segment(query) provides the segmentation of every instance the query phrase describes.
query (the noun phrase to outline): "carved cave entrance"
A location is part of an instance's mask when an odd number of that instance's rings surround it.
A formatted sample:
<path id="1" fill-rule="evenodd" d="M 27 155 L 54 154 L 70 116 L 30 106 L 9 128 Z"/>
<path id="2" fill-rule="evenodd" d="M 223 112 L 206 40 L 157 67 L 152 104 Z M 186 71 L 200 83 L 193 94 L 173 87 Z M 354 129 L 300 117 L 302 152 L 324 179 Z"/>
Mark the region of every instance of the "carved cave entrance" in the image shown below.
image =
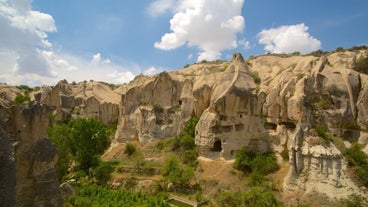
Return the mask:
<path id="1" fill-rule="evenodd" d="M 215 141 L 213 146 L 212 151 L 219 152 L 223 151 L 222 150 L 222 144 L 220 140 L 216 140 L 218 141 Z"/>

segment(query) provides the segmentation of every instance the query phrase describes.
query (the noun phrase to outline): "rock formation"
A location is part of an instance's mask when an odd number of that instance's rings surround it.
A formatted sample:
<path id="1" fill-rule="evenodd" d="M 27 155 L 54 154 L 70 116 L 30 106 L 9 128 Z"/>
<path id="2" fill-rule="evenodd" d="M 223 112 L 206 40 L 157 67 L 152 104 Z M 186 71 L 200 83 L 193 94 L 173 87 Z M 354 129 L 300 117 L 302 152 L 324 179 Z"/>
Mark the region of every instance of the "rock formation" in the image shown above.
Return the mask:
<path id="1" fill-rule="evenodd" d="M 367 49 L 359 49 L 328 53 L 317 56 L 266 55 L 252 57 L 246 62 L 240 54 L 235 54 L 231 62 L 219 61 L 197 63 L 183 69 L 150 76 L 139 75 L 131 82 L 113 90 L 108 84 L 93 81 L 70 84 L 63 80 L 53 87 L 44 87 L 40 90 L 31 93 L 31 103 L 16 107 L 11 106 L 16 94 L 20 93 L 19 89 L 2 85 L 0 89 L 1 118 L 3 122 L 1 134 L 0 163 L 9 166 L 9 171 L 16 171 L 16 185 L 13 177 L 0 181 L 0 190 L 9 189 L 9 199 L 3 202 L 18 202 L 19 195 L 41 201 L 48 196 L 37 197 L 37 187 L 25 194 L 27 187 L 18 185 L 18 178 L 33 186 L 43 179 L 52 180 L 51 166 L 54 161 L 54 149 L 45 137 L 49 113 L 58 120 L 82 116 L 96 117 L 108 125 L 116 128 L 115 141 L 120 142 L 139 141 L 143 144 L 152 141 L 175 136 L 183 130 L 185 122 L 194 115 L 200 119 L 196 127 L 195 143 L 200 147 L 200 155 L 210 158 L 233 159 L 236 151 L 243 147 L 256 151 L 274 150 L 279 156 L 284 152 L 289 153 L 290 169 L 284 183 L 285 190 L 301 190 L 309 192 L 328 192 L 329 197 L 344 197 L 360 190 L 351 180 L 347 172 L 347 165 L 340 148 L 335 143 L 325 139 L 316 131 L 317 126 L 327 130 L 329 134 L 348 146 L 354 142 L 359 142 L 367 152 L 368 134 L 368 75 L 353 69 L 356 61 L 368 55 Z M 52 158 L 44 160 L 36 155 L 46 153 Z M 38 151 L 42 145 L 47 151 Z M 36 183 L 31 183 L 30 176 Z M 12 198 L 12 190 L 16 192 Z M 2 168 L 1 175 L 5 173 Z"/>
<path id="2" fill-rule="evenodd" d="M 34 92 L 31 96 L 31 100 L 45 104 L 55 109 L 53 114 L 57 120 L 60 120 L 67 117 L 94 117 L 100 119 L 105 124 L 109 126 L 115 126 L 118 118 L 119 110 L 120 95 L 112 90 L 107 84 L 93 81 L 89 82 L 81 82 L 77 84 L 69 84 L 65 79 L 53 87 L 44 87 L 42 90 Z"/>
<path id="3" fill-rule="evenodd" d="M 59 185 L 54 168 L 57 157 L 57 152 L 55 147 L 46 137 L 49 115 L 51 111 L 48 106 L 37 103 L 30 102 L 18 105 L 12 104 L 14 100 L 10 100 L 17 95 L 10 93 L 14 92 L 19 93 L 19 90 L 8 90 L 9 96 L 3 96 L 1 100 L 0 111 L 0 141 L 1 145 L 0 152 L 0 160 L 1 166 L 0 175 L 0 188 L 1 194 L 0 199 L 2 206 L 63 206 L 63 201 L 60 194 Z M 8 87 L 4 85 L 2 89 Z"/>
<path id="4" fill-rule="evenodd" d="M 234 158 L 235 151 L 243 147 L 257 151 L 273 150 L 278 153 L 289 151 L 290 171 L 285 180 L 285 189 L 295 189 L 320 192 L 324 193 L 328 189 L 331 196 L 343 197 L 359 190 L 349 178 L 346 169 L 346 163 L 340 150 L 336 148 L 332 142 L 325 143 L 315 129 L 317 125 L 326 128 L 331 135 L 350 143 L 359 141 L 363 144 L 367 144 L 367 75 L 353 70 L 355 60 L 367 56 L 367 50 L 353 50 L 326 54 L 321 56 L 266 55 L 251 58 L 245 62 L 240 54 L 234 54 L 232 62 L 207 62 L 195 64 L 187 68 L 169 73 L 165 72 L 151 77 L 139 76 L 122 90 L 122 99 L 116 136 L 116 140 L 123 142 L 138 140 L 142 143 L 149 141 L 173 136 L 181 131 L 186 120 L 193 114 L 200 118 L 196 128 L 196 143 L 200 148 L 200 155 L 212 158 L 222 157 L 226 159 Z"/>

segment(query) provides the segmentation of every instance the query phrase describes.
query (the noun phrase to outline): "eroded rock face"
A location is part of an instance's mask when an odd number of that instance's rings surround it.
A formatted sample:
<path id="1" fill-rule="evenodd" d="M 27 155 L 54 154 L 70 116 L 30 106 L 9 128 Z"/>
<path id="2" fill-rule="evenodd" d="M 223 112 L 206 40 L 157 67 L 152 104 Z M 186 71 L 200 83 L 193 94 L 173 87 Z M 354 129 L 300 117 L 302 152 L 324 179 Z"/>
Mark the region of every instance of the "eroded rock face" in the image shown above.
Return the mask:
<path id="1" fill-rule="evenodd" d="M 252 78 L 248 67 L 240 54 L 235 54 L 231 63 L 223 73 L 223 75 L 219 82 L 215 85 L 211 94 L 209 106 L 202 114 L 196 128 L 196 144 L 200 146 L 201 151 L 204 155 L 213 156 L 219 155 L 226 158 L 231 158 L 235 155 L 234 152 L 245 146 L 249 146 L 250 149 L 263 151 L 269 149 L 267 134 L 263 127 L 263 120 L 265 119 L 260 118 L 261 112 L 261 107 L 259 107 L 259 100 L 256 93 L 256 85 Z"/>
<path id="2" fill-rule="evenodd" d="M 289 140 L 288 145 L 290 164 L 289 172 L 284 181 L 284 190 L 301 190 L 307 193 L 319 192 L 328 196 L 337 198 L 346 197 L 351 194 L 361 192 L 359 188 L 355 185 L 349 177 L 347 171 L 347 165 L 343 158 L 342 153 L 335 147 L 333 143 L 326 142 L 326 140 L 321 139 L 316 132 L 309 128 L 309 123 L 299 123 L 294 133 Z"/>
<path id="3" fill-rule="evenodd" d="M 0 172 L 1 176 L 0 186 L 1 194 L 1 204 L 5 206 L 63 206 L 63 201 L 60 193 L 58 180 L 54 168 L 57 158 L 57 152 L 55 147 L 46 137 L 48 123 L 51 110 L 49 106 L 35 103 L 29 102 L 18 106 L 12 105 L 1 105 L 0 108 L 0 131 L 1 139 L 0 156 L 1 168 Z"/>
<path id="4" fill-rule="evenodd" d="M 69 84 L 65 79 L 53 87 L 44 87 L 39 91 L 32 94 L 32 100 L 48 105 L 54 109 L 53 114 L 58 121 L 69 117 L 94 117 L 100 119 L 105 125 L 113 127 L 116 125 L 119 113 L 119 109 L 120 95 L 111 89 L 108 85 L 104 83 L 91 81 L 89 82 L 81 82 L 77 84 Z"/>
<path id="5" fill-rule="evenodd" d="M 354 62 L 357 58 L 367 56 L 367 50 L 355 50 L 328 54 L 320 57 L 310 56 L 284 56 L 268 55 L 256 57 L 244 61 L 240 54 L 236 54 L 231 62 L 199 63 L 184 69 L 167 73 L 162 73 L 151 77 L 139 76 L 124 88 L 120 108 L 120 113 L 116 136 L 117 140 L 123 142 L 138 140 L 144 143 L 153 140 L 174 136 L 181 131 L 186 120 L 193 114 L 200 118 L 196 128 L 195 142 L 200 148 L 200 155 L 206 157 L 232 159 L 239 148 L 246 147 L 250 150 L 258 151 L 272 150 L 279 153 L 289 150 L 290 171 L 285 181 L 285 189 L 323 192 L 329 190 L 328 196 L 343 197 L 359 190 L 346 173 L 346 163 L 340 151 L 331 143 L 325 143 L 315 130 L 316 126 L 323 126 L 331 135 L 342 138 L 346 143 L 357 142 L 366 143 L 368 90 L 367 75 L 353 70 Z"/>
<path id="6" fill-rule="evenodd" d="M 15 196 L 16 174 L 16 170 L 15 153 L 9 137 L 7 133 L 2 129 L 3 125 L 0 129 L 0 185 L 0 201 L 1 205 L 5 207 L 9 207 L 14 206 L 15 202 Z"/>

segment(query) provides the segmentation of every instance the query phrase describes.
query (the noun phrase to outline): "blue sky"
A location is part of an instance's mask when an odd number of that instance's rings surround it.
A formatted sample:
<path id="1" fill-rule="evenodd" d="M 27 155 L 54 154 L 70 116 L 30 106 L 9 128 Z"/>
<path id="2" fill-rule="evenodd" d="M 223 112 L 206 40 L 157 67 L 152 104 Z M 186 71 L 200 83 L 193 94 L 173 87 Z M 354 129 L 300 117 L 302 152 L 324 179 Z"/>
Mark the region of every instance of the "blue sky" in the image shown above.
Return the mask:
<path id="1" fill-rule="evenodd" d="M 231 0 L 127 0 L 123 1 L 111 0 L 100 1 L 94 0 L 65 0 L 61 1 L 39 0 L 0 0 L 0 82 L 16 85 L 23 84 L 32 85 L 55 84 L 58 80 L 65 79 L 69 81 L 98 80 L 117 84 L 127 82 L 140 73 L 150 74 L 182 68 L 185 64 L 205 60 L 224 59 L 229 61 L 233 52 L 241 52 L 245 58 L 269 52 L 276 53 L 287 53 L 298 51 L 305 53 L 320 49 L 325 50 L 333 50 L 341 46 L 346 48 L 356 45 L 368 45 L 368 29 L 366 21 L 368 17 L 368 0 L 332 1 L 259 0 L 255 1 Z"/>

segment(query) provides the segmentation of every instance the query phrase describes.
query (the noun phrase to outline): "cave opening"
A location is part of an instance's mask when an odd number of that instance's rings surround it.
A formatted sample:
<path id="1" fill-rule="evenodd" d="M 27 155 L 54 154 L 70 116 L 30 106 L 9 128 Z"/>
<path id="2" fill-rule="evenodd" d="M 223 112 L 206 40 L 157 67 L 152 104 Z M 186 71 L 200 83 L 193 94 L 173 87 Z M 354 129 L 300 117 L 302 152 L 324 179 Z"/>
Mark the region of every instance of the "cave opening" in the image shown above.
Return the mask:
<path id="1" fill-rule="evenodd" d="M 216 140 L 218 141 L 215 141 L 213 146 L 212 151 L 219 152 L 223 151 L 222 150 L 222 144 L 220 140 Z"/>

